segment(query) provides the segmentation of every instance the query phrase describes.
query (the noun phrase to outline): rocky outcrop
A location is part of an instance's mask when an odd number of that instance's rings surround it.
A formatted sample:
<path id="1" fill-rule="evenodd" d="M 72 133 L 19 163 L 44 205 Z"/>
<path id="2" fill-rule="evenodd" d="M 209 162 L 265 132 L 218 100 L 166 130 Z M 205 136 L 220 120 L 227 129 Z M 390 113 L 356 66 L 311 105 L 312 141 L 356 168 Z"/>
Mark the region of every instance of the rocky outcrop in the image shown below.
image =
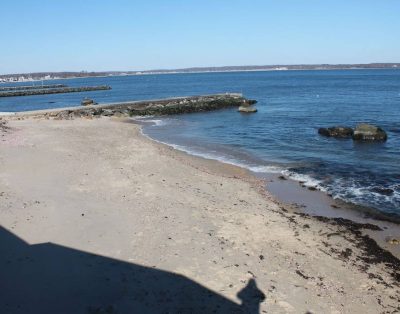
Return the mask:
<path id="1" fill-rule="evenodd" d="M 20 113 L 14 116 L 14 118 L 29 116 L 50 118 L 57 119 L 71 119 L 80 117 L 91 118 L 102 116 L 117 116 L 121 117 L 155 115 L 168 115 L 210 111 L 231 107 L 237 107 L 248 104 L 249 100 L 245 99 L 241 94 L 222 94 L 202 96 L 185 97 L 157 100 L 139 101 L 120 103 L 96 105 L 91 105 L 79 107 L 75 107 L 60 109 L 38 111 L 27 113 Z"/>
<path id="2" fill-rule="evenodd" d="M 356 141 L 387 141 L 387 135 L 385 131 L 379 127 L 372 125 L 363 123 L 358 125 L 355 130 L 349 127 L 338 126 L 334 127 L 326 128 L 319 128 L 318 133 L 323 136 L 329 137 L 340 138 L 351 138 Z"/>
<path id="3" fill-rule="evenodd" d="M 337 127 L 323 128 L 319 128 L 318 132 L 319 134 L 327 137 L 342 138 L 351 138 L 353 135 L 353 129 L 348 127 L 336 126 Z"/>
<path id="4" fill-rule="evenodd" d="M 386 132 L 382 129 L 380 127 L 368 124 L 359 124 L 354 131 L 353 138 L 353 140 L 358 141 L 385 141 L 387 140 L 387 136 Z"/>

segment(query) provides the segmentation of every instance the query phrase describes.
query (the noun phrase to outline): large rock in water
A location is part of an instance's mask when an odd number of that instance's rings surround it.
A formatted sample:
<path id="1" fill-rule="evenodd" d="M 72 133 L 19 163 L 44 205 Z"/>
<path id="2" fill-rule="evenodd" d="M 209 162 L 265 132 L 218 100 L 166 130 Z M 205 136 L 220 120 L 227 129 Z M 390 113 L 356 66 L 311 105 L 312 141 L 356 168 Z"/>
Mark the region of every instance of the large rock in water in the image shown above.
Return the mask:
<path id="1" fill-rule="evenodd" d="M 97 103 L 93 100 L 88 98 L 84 98 L 81 102 L 82 107 L 83 106 L 96 105 Z"/>
<path id="2" fill-rule="evenodd" d="M 353 135 L 353 140 L 358 141 L 386 141 L 387 139 L 387 135 L 385 131 L 379 127 L 373 125 L 367 124 L 358 124 L 356 128 Z"/>
<path id="3" fill-rule="evenodd" d="M 253 113 L 257 112 L 257 109 L 255 107 L 251 106 L 239 106 L 238 110 L 239 112 L 248 113 Z"/>
<path id="4" fill-rule="evenodd" d="M 351 138 L 353 135 L 353 129 L 348 127 L 336 126 L 337 127 L 323 128 L 319 128 L 318 133 L 321 135 L 329 137 L 342 138 Z"/>

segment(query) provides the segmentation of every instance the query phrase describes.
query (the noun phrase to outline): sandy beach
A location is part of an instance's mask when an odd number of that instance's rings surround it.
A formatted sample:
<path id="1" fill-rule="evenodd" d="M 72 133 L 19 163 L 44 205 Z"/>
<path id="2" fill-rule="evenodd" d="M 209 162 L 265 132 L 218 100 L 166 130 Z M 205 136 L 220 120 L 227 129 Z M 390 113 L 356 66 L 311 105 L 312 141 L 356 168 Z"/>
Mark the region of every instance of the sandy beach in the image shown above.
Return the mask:
<path id="1" fill-rule="evenodd" d="M 152 141 L 141 135 L 139 126 L 119 119 L 102 117 L 95 119 L 56 120 L 36 119 L 9 120 L 8 129 L 0 132 L 0 254 L 0 313 L 291 313 L 395 313 L 400 311 L 400 263 L 396 257 L 379 247 L 365 234 L 375 231 L 376 225 L 351 223 L 344 219 L 313 218 L 281 205 L 264 188 L 264 183 L 243 169 L 213 161 L 193 157 Z"/>

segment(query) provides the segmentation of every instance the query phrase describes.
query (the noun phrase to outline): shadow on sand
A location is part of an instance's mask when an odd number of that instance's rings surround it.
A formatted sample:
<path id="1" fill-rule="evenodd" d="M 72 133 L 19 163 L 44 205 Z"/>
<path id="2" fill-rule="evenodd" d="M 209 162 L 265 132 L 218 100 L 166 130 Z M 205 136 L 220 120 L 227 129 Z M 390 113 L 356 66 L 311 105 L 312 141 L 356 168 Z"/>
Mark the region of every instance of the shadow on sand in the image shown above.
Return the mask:
<path id="1" fill-rule="evenodd" d="M 28 244 L 4 228 L 0 227 L 0 313 L 42 314 L 49 313 L 75 313 L 95 314 L 106 313 L 253 313 L 259 313 L 259 305 L 265 298 L 264 294 L 258 289 L 254 280 L 250 280 L 245 288 L 238 293 L 238 297 L 242 300 L 242 305 L 238 304 L 218 294 L 183 276 L 169 272 L 125 262 L 49 243 L 33 245 Z"/>

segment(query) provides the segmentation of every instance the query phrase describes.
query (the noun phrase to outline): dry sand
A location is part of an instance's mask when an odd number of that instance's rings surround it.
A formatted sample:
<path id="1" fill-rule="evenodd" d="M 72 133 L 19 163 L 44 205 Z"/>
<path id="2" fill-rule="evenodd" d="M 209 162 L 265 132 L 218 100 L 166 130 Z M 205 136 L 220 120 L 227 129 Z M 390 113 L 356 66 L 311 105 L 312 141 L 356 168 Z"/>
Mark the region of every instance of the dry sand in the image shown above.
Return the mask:
<path id="1" fill-rule="evenodd" d="M 341 220 L 316 219 L 288 211 L 262 190 L 262 183 L 239 168 L 188 156 L 141 136 L 139 126 L 107 118 L 90 120 L 79 119 L 64 121 L 33 119 L 9 122 L 10 130 L 0 134 L 0 300 L 0 313 L 258 313 L 394 313 L 400 311 L 399 264 L 397 259 L 376 247 L 364 234 L 359 225 L 348 225 Z"/>

